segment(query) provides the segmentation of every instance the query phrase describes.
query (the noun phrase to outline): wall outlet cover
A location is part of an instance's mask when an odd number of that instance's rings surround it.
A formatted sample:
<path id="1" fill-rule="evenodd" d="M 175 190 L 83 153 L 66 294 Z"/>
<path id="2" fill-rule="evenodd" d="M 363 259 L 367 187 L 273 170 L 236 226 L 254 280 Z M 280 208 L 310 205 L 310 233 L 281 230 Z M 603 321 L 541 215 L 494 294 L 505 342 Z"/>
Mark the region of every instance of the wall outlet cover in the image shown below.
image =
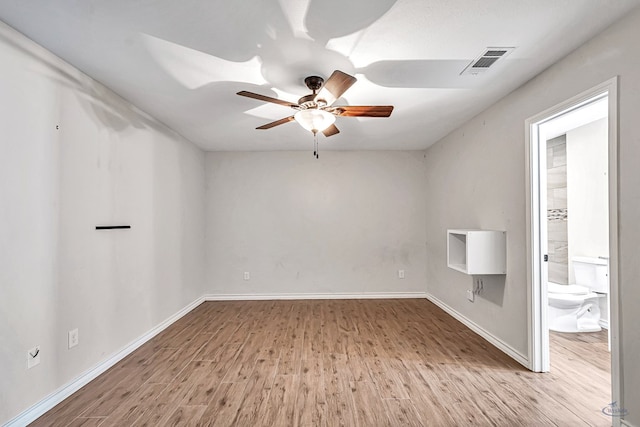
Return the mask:
<path id="1" fill-rule="evenodd" d="M 243 277 L 245 281 L 251 280 L 250 279 L 250 272 L 244 272 L 244 273 Z"/>
<path id="2" fill-rule="evenodd" d="M 27 369 L 30 369 L 39 364 L 41 360 L 41 355 L 40 348 L 39 346 L 35 346 L 35 347 L 27 351 Z"/>
<path id="3" fill-rule="evenodd" d="M 467 290 L 467 299 L 471 302 L 475 301 L 474 300 L 474 294 L 473 290 Z"/>
<path id="4" fill-rule="evenodd" d="M 399 270 L 398 271 L 398 278 L 400 279 L 404 279 L 405 277 L 405 270 L 401 269 Z"/>

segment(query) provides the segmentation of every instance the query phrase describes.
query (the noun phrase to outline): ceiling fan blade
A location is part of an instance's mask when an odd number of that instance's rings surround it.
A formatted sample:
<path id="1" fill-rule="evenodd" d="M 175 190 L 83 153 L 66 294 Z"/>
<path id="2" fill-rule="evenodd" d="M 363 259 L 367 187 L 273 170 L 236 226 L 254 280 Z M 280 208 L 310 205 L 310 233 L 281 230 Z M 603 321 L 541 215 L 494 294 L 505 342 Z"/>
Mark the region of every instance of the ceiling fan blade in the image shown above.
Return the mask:
<path id="1" fill-rule="evenodd" d="M 334 108 L 334 114 L 339 116 L 350 117 L 389 117 L 393 110 L 394 106 L 340 106 Z"/>
<path id="2" fill-rule="evenodd" d="M 261 126 L 255 129 L 259 129 L 263 130 L 272 128 L 279 125 L 294 121 L 294 116 L 290 116 Z"/>
<path id="3" fill-rule="evenodd" d="M 329 137 L 339 133 L 340 132 L 338 128 L 333 124 L 321 132 L 326 136 L 324 137 Z"/>
<path id="4" fill-rule="evenodd" d="M 241 91 L 236 94 L 238 95 L 247 97 L 263 101 L 277 104 L 289 107 L 299 107 L 299 105 L 286 101 L 280 100 L 276 98 L 266 96 L 251 92 L 245 91 Z"/>
<path id="5" fill-rule="evenodd" d="M 324 84 L 315 98 L 315 101 L 322 100 L 326 101 L 326 105 L 329 106 L 336 100 L 358 80 L 356 78 L 341 71 L 335 70 Z"/>

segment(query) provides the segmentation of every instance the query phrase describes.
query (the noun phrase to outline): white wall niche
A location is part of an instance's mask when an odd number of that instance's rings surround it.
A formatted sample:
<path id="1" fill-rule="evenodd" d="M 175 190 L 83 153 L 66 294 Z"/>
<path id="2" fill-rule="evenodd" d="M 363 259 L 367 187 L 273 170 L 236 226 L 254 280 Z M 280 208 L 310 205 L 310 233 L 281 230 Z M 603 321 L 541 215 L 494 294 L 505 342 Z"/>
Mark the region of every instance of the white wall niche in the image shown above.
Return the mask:
<path id="1" fill-rule="evenodd" d="M 484 230 L 451 229 L 447 231 L 447 263 L 448 267 L 457 271 L 470 275 L 483 275 L 506 274 L 506 231 Z"/>

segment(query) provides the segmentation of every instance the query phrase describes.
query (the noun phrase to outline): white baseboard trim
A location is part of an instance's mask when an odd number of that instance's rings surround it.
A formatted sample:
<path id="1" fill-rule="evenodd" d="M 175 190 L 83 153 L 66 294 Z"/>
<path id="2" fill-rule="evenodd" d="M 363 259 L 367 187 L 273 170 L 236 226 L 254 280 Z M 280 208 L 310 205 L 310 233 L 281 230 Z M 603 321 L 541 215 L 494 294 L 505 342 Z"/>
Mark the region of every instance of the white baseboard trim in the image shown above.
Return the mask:
<path id="1" fill-rule="evenodd" d="M 394 292 L 378 293 L 372 292 L 366 293 L 312 293 L 290 294 L 286 293 L 278 294 L 208 294 L 203 297 L 205 301 L 219 301 L 242 300 L 300 300 L 323 299 L 426 299 L 428 295 L 424 292 Z"/>
<path id="2" fill-rule="evenodd" d="M 50 394 L 17 416 L 7 422 L 3 427 L 23 427 L 34 421 L 38 418 L 107 370 L 172 324 L 191 311 L 204 301 L 204 297 L 200 297 L 150 330 L 146 333 L 95 366 L 60 388 Z"/>
<path id="3" fill-rule="evenodd" d="M 530 369 L 530 363 L 528 358 L 503 341 L 463 315 L 458 312 L 431 294 L 427 294 L 426 298 L 435 304 L 446 312 L 482 337 L 509 356 L 528 369 Z"/>

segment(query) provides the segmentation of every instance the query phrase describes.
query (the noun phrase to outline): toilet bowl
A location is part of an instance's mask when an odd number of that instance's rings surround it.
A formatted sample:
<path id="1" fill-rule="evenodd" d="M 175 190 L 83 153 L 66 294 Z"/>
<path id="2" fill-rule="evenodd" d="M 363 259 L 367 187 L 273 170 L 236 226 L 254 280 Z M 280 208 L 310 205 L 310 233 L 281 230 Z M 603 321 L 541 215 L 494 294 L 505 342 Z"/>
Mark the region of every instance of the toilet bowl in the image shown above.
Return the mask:
<path id="1" fill-rule="evenodd" d="M 576 285 L 562 285 L 550 282 L 549 281 L 547 294 L 548 298 L 548 326 L 550 330 L 561 332 L 568 332 L 572 333 L 581 332 L 596 332 L 602 330 L 599 324 L 600 318 L 600 311 L 598 301 L 599 296 L 588 288 L 584 286 Z"/>

